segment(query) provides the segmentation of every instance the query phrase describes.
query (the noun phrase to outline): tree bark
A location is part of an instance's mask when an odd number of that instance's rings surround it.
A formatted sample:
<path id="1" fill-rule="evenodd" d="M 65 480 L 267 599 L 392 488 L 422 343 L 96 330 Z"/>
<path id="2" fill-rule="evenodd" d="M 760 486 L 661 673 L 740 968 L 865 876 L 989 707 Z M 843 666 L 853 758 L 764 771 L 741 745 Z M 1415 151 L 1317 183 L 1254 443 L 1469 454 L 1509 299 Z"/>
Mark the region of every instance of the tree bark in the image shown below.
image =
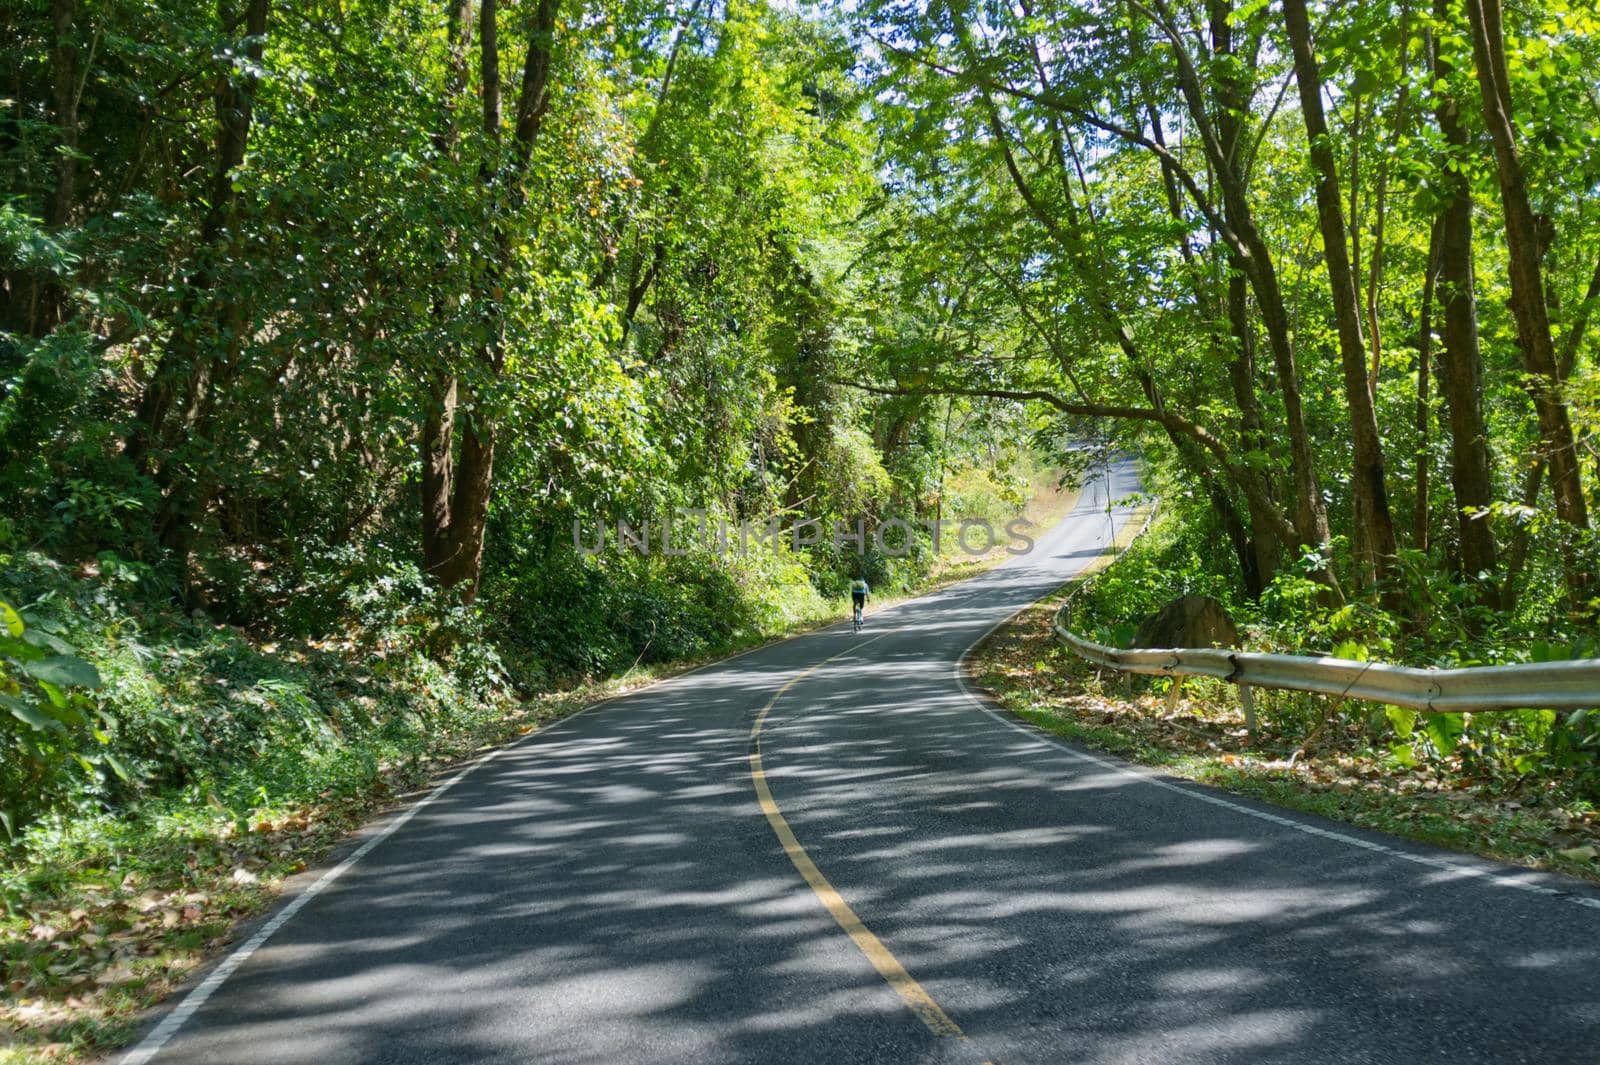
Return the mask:
<path id="1" fill-rule="evenodd" d="M 420 432 L 421 472 L 421 525 L 424 571 L 437 578 L 451 557 L 451 502 L 455 456 L 454 430 L 458 403 L 458 381 L 447 359 L 443 364 L 427 367 L 425 409 Z M 453 0 L 449 13 L 450 58 L 445 102 L 446 122 L 433 136 L 435 148 L 443 158 L 455 159 L 459 144 L 460 108 L 457 102 L 464 94 L 469 83 L 468 63 L 473 25 L 470 0 Z M 434 305 L 434 315 L 442 319 L 447 312 L 437 299 Z"/>
<path id="2" fill-rule="evenodd" d="M 432 433 L 425 418 L 423 463 L 440 466 L 424 475 L 424 556 L 430 570 L 444 587 L 458 589 L 464 601 L 473 602 L 478 592 L 497 444 L 497 417 L 482 385 L 502 374 L 505 358 L 501 287 L 510 257 L 512 240 L 507 221 L 495 221 L 477 289 L 488 339 L 475 351 L 476 373 L 458 380 L 434 382 L 440 401 L 434 405 L 442 422 Z M 532 16 L 508 159 L 500 156 L 502 116 L 496 0 L 484 0 L 478 20 L 485 156 L 479 172 L 492 202 L 491 217 L 503 219 L 525 208 L 524 179 L 549 106 L 549 82 L 554 56 L 555 26 L 561 0 L 539 0 Z M 451 384 L 456 398 L 448 407 L 451 423 L 466 410 L 455 462 L 445 469 L 449 448 L 443 424 Z M 449 499 L 447 520 L 441 512 L 445 496 Z"/>
<path id="3" fill-rule="evenodd" d="M 1600 259 L 1597 259 L 1584 299 L 1579 306 L 1562 342 L 1558 369 L 1562 380 L 1568 380 L 1575 368 L 1579 349 L 1593 309 L 1600 297 Z M 1514 533 L 1507 553 L 1506 572 L 1502 594 L 1503 609 L 1508 613 L 1512 612 L 1521 589 L 1521 579 L 1531 541 L 1528 527 L 1524 522 Z M 1538 456 L 1526 474 L 1519 498 L 1522 505 L 1530 509 L 1536 505 L 1545 474 L 1545 460 Z"/>
<path id="4" fill-rule="evenodd" d="M 1426 553 L 1430 544 L 1430 486 L 1432 465 L 1430 451 L 1431 422 L 1430 371 L 1433 325 L 1433 311 L 1438 266 L 1441 226 L 1436 220 L 1431 233 L 1418 319 L 1416 396 L 1414 424 L 1417 435 L 1415 482 L 1415 498 L 1413 514 L 1412 547 Z"/>
<path id="5" fill-rule="evenodd" d="M 1230 269 L 1225 304 L 1230 333 L 1236 346 L 1234 357 L 1228 361 L 1229 381 L 1239 409 L 1243 442 L 1248 451 L 1243 464 L 1253 470 L 1259 468 L 1257 457 L 1267 454 L 1269 443 L 1256 386 L 1256 345 L 1249 313 L 1249 281 L 1238 269 Z M 1217 64 L 1216 88 L 1218 140 L 1222 155 L 1235 180 L 1239 180 L 1238 147 L 1244 130 L 1239 116 L 1248 111 L 1248 89 L 1235 73 L 1244 66 L 1235 46 L 1230 0 L 1208 0 L 1208 15 L 1213 55 L 1223 61 Z M 1282 545 L 1276 531 L 1275 513 L 1265 513 L 1258 498 L 1247 496 L 1251 546 L 1257 585 L 1262 590 L 1272 581 L 1281 562 Z M 1175 182 L 1164 168 L 1170 200 L 1176 202 Z M 1273 484 L 1263 471 L 1263 493 L 1270 501 Z"/>
<path id="6" fill-rule="evenodd" d="M 1578 529 L 1588 529 L 1589 522 L 1569 413 L 1564 401 L 1543 286 L 1541 259 L 1543 251 L 1518 149 L 1504 51 L 1500 0 L 1463 0 L 1468 15 L 1485 120 L 1494 149 L 1508 251 L 1512 309 L 1528 373 L 1534 381 L 1530 390 L 1538 419 L 1558 517 Z M 1569 568 L 1569 581 L 1576 591 L 1588 583 L 1586 575 Z"/>
<path id="7" fill-rule="evenodd" d="M 1447 406 L 1451 439 L 1451 471 L 1463 574 L 1474 581 L 1497 570 L 1497 549 L 1487 510 L 1493 498 L 1492 475 L 1483 408 L 1481 358 L 1475 296 L 1472 189 L 1466 175 L 1446 164 L 1437 178 L 1446 191 L 1446 206 L 1438 221 L 1439 243 L 1438 289 L 1444 323 L 1441 359 L 1441 390 Z M 1435 105 L 1436 118 L 1452 158 L 1463 161 L 1471 140 L 1460 122 L 1458 101 L 1441 93 Z M 1435 84 L 1448 84 L 1452 65 L 1437 53 L 1434 60 Z M 1435 0 L 1435 12 L 1442 17 L 1447 13 L 1448 0 Z"/>
<path id="8" fill-rule="evenodd" d="M 57 157 L 55 189 L 46 206 L 45 222 L 53 229 L 58 229 L 70 222 L 75 196 L 77 155 L 79 134 L 77 85 L 79 77 L 74 31 L 76 0 L 52 0 L 52 21 L 54 37 L 52 53 L 52 94 L 59 146 Z"/>
<path id="9" fill-rule="evenodd" d="M 1269 451 L 1270 445 L 1255 389 L 1255 343 L 1248 313 L 1248 283 L 1240 273 L 1231 272 L 1227 302 L 1230 326 L 1239 354 L 1229 364 L 1230 381 L 1240 409 L 1243 437 L 1248 452 L 1242 461 L 1246 467 L 1255 471 Z M 1278 510 L 1273 498 L 1273 485 L 1263 472 L 1261 496 L 1251 495 L 1246 498 L 1256 570 L 1262 590 L 1273 580 L 1282 561 L 1283 541 L 1279 534 Z"/>
<path id="10" fill-rule="evenodd" d="M 428 409 L 425 414 L 422 430 L 422 525 L 424 570 L 437 578 L 451 556 L 450 542 L 452 476 L 454 461 L 454 428 L 457 400 L 457 385 L 453 376 L 441 372 L 431 384 Z"/>
<path id="11" fill-rule="evenodd" d="M 1374 197 L 1375 220 L 1367 290 L 1366 311 L 1370 346 L 1369 389 L 1376 398 L 1382 358 L 1382 327 L 1379 312 L 1379 295 L 1386 251 L 1385 236 L 1387 201 L 1390 167 L 1390 153 L 1384 152 L 1380 158 Z M 1410 83 L 1409 78 L 1409 41 L 1410 5 L 1404 4 L 1399 18 L 1400 40 L 1400 71 L 1401 85 L 1397 97 L 1391 135 L 1397 145 L 1409 128 Z"/>
<path id="12" fill-rule="evenodd" d="M 246 319 L 234 293 L 217 284 L 218 265 L 225 255 L 237 199 L 232 176 L 246 155 L 253 118 L 253 105 L 272 0 L 249 0 L 244 15 L 244 53 L 251 66 L 242 76 L 227 68 L 219 74 L 216 96 L 217 133 L 216 164 L 211 177 L 208 201 L 198 232 L 196 263 L 175 313 L 176 324 L 137 407 L 134 424 L 125 443 L 125 454 L 141 471 L 150 472 L 150 451 L 159 446 L 168 453 L 159 477 L 165 491 L 157 519 L 162 544 L 170 550 L 187 583 L 188 561 L 198 522 L 214 481 L 201 467 L 211 459 L 206 450 L 215 433 L 211 417 L 216 386 L 233 378 Z M 186 451 L 198 459 L 188 471 L 174 467 L 171 443 L 177 438 L 169 424 L 174 408 L 181 406 L 180 431 Z M 218 21 L 226 28 L 237 24 L 227 0 L 219 0 Z"/>
<path id="13" fill-rule="evenodd" d="M 482 129 L 491 143 L 498 142 L 502 117 L 497 18 L 498 9 L 497 0 L 482 0 L 479 15 L 479 49 L 482 104 Z"/>
<path id="14" fill-rule="evenodd" d="M 56 129 L 55 182 L 44 204 L 44 223 L 51 230 L 58 233 L 70 223 L 74 209 L 79 131 L 78 110 L 79 61 L 75 38 L 76 0 L 51 0 L 51 112 Z M 59 280 L 46 272 L 27 270 L 8 275 L 15 305 L 0 311 L 0 320 L 33 336 L 43 336 L 67 317 L 67 293 Z"/>
<path id="15" fill-rule="evenodd" d="M 1360 300 L 1349 257 L 1337 167 L 1323 109 L 1320 73 L 1312 46 L 1305 0 L 1284 0 L 1283 8 L 1312 162 L 1318 176 L 1316 193 L 1318 216 L 1333 301 L 1353 445 L 1352 489 L 1355 512 L 1355 543 L 1357 554 L 1372 578 L 1382 580 L 1394 555 L 1396 540 L 1386 487 L 1383 452 L 1367 377 L 1365 345 L 1362 334 Z"/>

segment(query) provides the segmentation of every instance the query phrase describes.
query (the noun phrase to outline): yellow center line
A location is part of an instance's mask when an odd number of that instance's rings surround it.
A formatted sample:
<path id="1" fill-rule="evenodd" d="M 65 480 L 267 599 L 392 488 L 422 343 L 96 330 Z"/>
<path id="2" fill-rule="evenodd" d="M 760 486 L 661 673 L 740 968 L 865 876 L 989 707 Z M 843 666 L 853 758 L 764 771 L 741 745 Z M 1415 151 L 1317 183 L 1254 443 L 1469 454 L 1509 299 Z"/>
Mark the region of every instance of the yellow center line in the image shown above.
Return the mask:
<path id="1" fill-rule="evenodd" d="M 799 673 L 782 686 L 758 713 L 751 731 L 750 774 L 763 812 L 791 862 L 830 914 L 878 972 L 933 1034 L 966 1041 L 965 1034 L 874 933 L 870 931 L 812 860 L 783 815 L 766 780 L 761 753 L 760 735 L 769 713 L 785 693 L 799 681 L 829 663 L 887 634 L 880 634 L 826 659 Z"/>

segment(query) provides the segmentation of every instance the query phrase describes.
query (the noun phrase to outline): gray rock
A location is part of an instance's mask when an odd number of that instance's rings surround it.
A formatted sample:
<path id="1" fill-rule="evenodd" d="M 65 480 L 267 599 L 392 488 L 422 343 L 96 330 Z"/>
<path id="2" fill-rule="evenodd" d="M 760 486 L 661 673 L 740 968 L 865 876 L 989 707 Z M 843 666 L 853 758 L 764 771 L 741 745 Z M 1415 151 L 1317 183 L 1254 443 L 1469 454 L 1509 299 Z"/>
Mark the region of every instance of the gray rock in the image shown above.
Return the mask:
<path id="1" fill-rule="evenodd" d="M 1211 597 L 1199 595 L 1185 595 L 1170 602 L 1155 615 L 1141 623 L 1135 634 L 1134 647 L 1180 648 L 1236 647 L 1239 639 L 1238 630 L 1223 605 Z"/>

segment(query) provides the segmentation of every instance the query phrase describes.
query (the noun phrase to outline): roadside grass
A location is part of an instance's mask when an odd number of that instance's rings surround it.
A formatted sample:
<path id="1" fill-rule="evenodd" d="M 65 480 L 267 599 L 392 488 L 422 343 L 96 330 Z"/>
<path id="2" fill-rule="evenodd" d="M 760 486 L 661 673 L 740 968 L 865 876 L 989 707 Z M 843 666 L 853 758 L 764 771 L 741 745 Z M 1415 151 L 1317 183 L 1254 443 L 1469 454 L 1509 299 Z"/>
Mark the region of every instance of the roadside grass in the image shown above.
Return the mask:
<path id="1" fill-rule="evenodd" d="M 335 724 L 339 743 L 322 757 L 292 758 L 247 772 L 253 794 L 218 779 L 133 801 L 114 812 L 73 811 L 50 818 L 0 855 L 0 1065 L 30 1062 L 85 1062 L 127 1043 L 137 1034 L 149 1010 L 232 943 L 243 923 L 262 914 L 278 900 L 287 879 L 325 861 L 358 828 L 380 814 L 420 798 L 432 785 L 469 760 L 601 701 L 624 695 L 717 660 L 836 623 L 849 615 L 848 597 L 840 595 L 804 612 L 787 614 L 768 631 L 748 632 L 696 659 L 631 667 L 620 675 L 516 700 L 501 691 L 468 697 L 453 686 L 447 672 L 429 666 L 375 667 L 371 649 L 347 642 L 265 646 L 226 626 L 196 626 L 196 649 L 167 673 L 131 675 L 162 708 L 223 717 L 239 713 L 238 697 L 275 685 L 301 692 Z M 969 578 L 1010 557 L 1000 548 L 978 559 L 948 550 L 918 587 L 898 597 L 874 597 L 874 610 Z M 1053 478 L 1040 474 L 1024 515 L 1044 528 L 1074 507 L 1077 493 L 1056 491 Z M 392 724 L 371 730 L 336 727 L 340 720 L 371 725 L 382 718 Z"/>
<path id="2" fill-rule="evenodd" d="M 26 852 L 10 851 L 0 869 L 0 977 L 1 1065 L 29 1062 L 81 1062 L 126 1043 L 138 1032 L 147 1011 L 183 984 L 193 971 L 228 947 L 242 923 L 262 914 L 276 902 L 288 878 L 320 864 L 357 829 L 377 816 L 415 801 L 466 762 L 589 707 L 723 658 L 834 623 L 847 615 L 841 599 L 823 616 L 803 618 L 776 635 L 752 636 L 694 660 L 635 668 L 622 675 L 518 700 L 502 698 L 453 726 L 378 740 L 344 752 L 339 764 L 311 770 L 327 786 L 311 801 L 272 801 L 231 809 L 209 792 L 157 798 L 116 814 L 63 817 L 31 836 Z"/>
<path id="3" fill-rule="evenodd" d="M 128 1041 L 139 1028 L 145 1011 L 182 983 L 189 973 L 230 942 L 239 923 L 271 907 L 286 878 L 322 861 L 348 834 L 378 813 L 417 797 L 450 767 L 644 681 L 634 678 L 502 704 L 496 713 L 432 735 L 430 742 L 372 743 L 327 771 L 328 787 L 312 801 L 279 801 L 233 810 L 208 793 L 209 801 L 177 796 L 151 800 L 123 814 L 61 819 L 30 839 L 30 848 L 0 869 L 5 914 L 0 918 L 1 1016 L 10 1030 L 0 1043 L 0 1063 L 79 1061 Z"/>
<path id="4" fill-rule="evenodd" d="M 1190 677 L 1175 699 L 1169 699 L 1171 680 L 1103 673 L 1058 645 L 1050 626 L 1061 595 L 1023 612 L 996 632 L 968 659 L 973 680 L 1009 711 L 1053 735 L 1233 793 L 1417 841 L 1600 883 L 1600 813 L 1593 804 L 1543 778 L 1506 779 L 1476 772 L 1456 757 L 1434 757 L 1404 766 L 1375 740 L 1371 709 L 1341 714 L 1333 701 L 1291 693 L 1256 693 L 1260 735 L 1251 742 L 1233 686 Z M 1319 723 L 1307 734 L 1292 736 L 1274 732 L 1274 699 L 1321 703 Z"/>

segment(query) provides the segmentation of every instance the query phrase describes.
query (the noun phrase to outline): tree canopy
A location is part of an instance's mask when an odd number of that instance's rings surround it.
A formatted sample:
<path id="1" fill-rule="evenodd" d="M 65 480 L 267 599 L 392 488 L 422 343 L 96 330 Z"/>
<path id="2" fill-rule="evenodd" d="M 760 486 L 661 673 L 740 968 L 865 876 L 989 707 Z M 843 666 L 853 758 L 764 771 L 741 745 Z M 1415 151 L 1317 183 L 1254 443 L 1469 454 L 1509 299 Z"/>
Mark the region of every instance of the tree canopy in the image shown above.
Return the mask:
<path id="1" fill-rule="evenodd" d="M 1303 617 L 1410 661 L 1525 658 L 1535 638 L 1579 653 L 1596 617 L 1600 385 L 1590 319 L 1600 288 L 1598 16 L 1569 0 L 1395 0 L 1351 5 L 1290 0 L 1025 0 L 774 4 L 761 0 L 342 0 L 19 0 L 0 12 L 0 293 L 0 548 L 17 568 L 28 553 L 265 638 L 332 633 L 380 589 L 411 588 L 437 656 L 481 629 L 529 685 L 703 651 L 867 570 L 878 585 L 911 586 L 932 564 L 928 529 L 905 560 L 824 542 L 758 557 L 582 551 L 573 524 L 662 521 L 689 510 L 734 523 L 780 513 L 836 521 L 961 517 L 960 508 L 1019 499 L 1029 462 L 1070 472 L 1098 448 L 1133 451 L 1202 563 L 1172 582 L 1208 581 L 1269 626 Z M 8 741 L 40 760 L 52 730 L 18 710 Z M 10 677 L 7 697 L 45 707 L 48 693 Z"/>

